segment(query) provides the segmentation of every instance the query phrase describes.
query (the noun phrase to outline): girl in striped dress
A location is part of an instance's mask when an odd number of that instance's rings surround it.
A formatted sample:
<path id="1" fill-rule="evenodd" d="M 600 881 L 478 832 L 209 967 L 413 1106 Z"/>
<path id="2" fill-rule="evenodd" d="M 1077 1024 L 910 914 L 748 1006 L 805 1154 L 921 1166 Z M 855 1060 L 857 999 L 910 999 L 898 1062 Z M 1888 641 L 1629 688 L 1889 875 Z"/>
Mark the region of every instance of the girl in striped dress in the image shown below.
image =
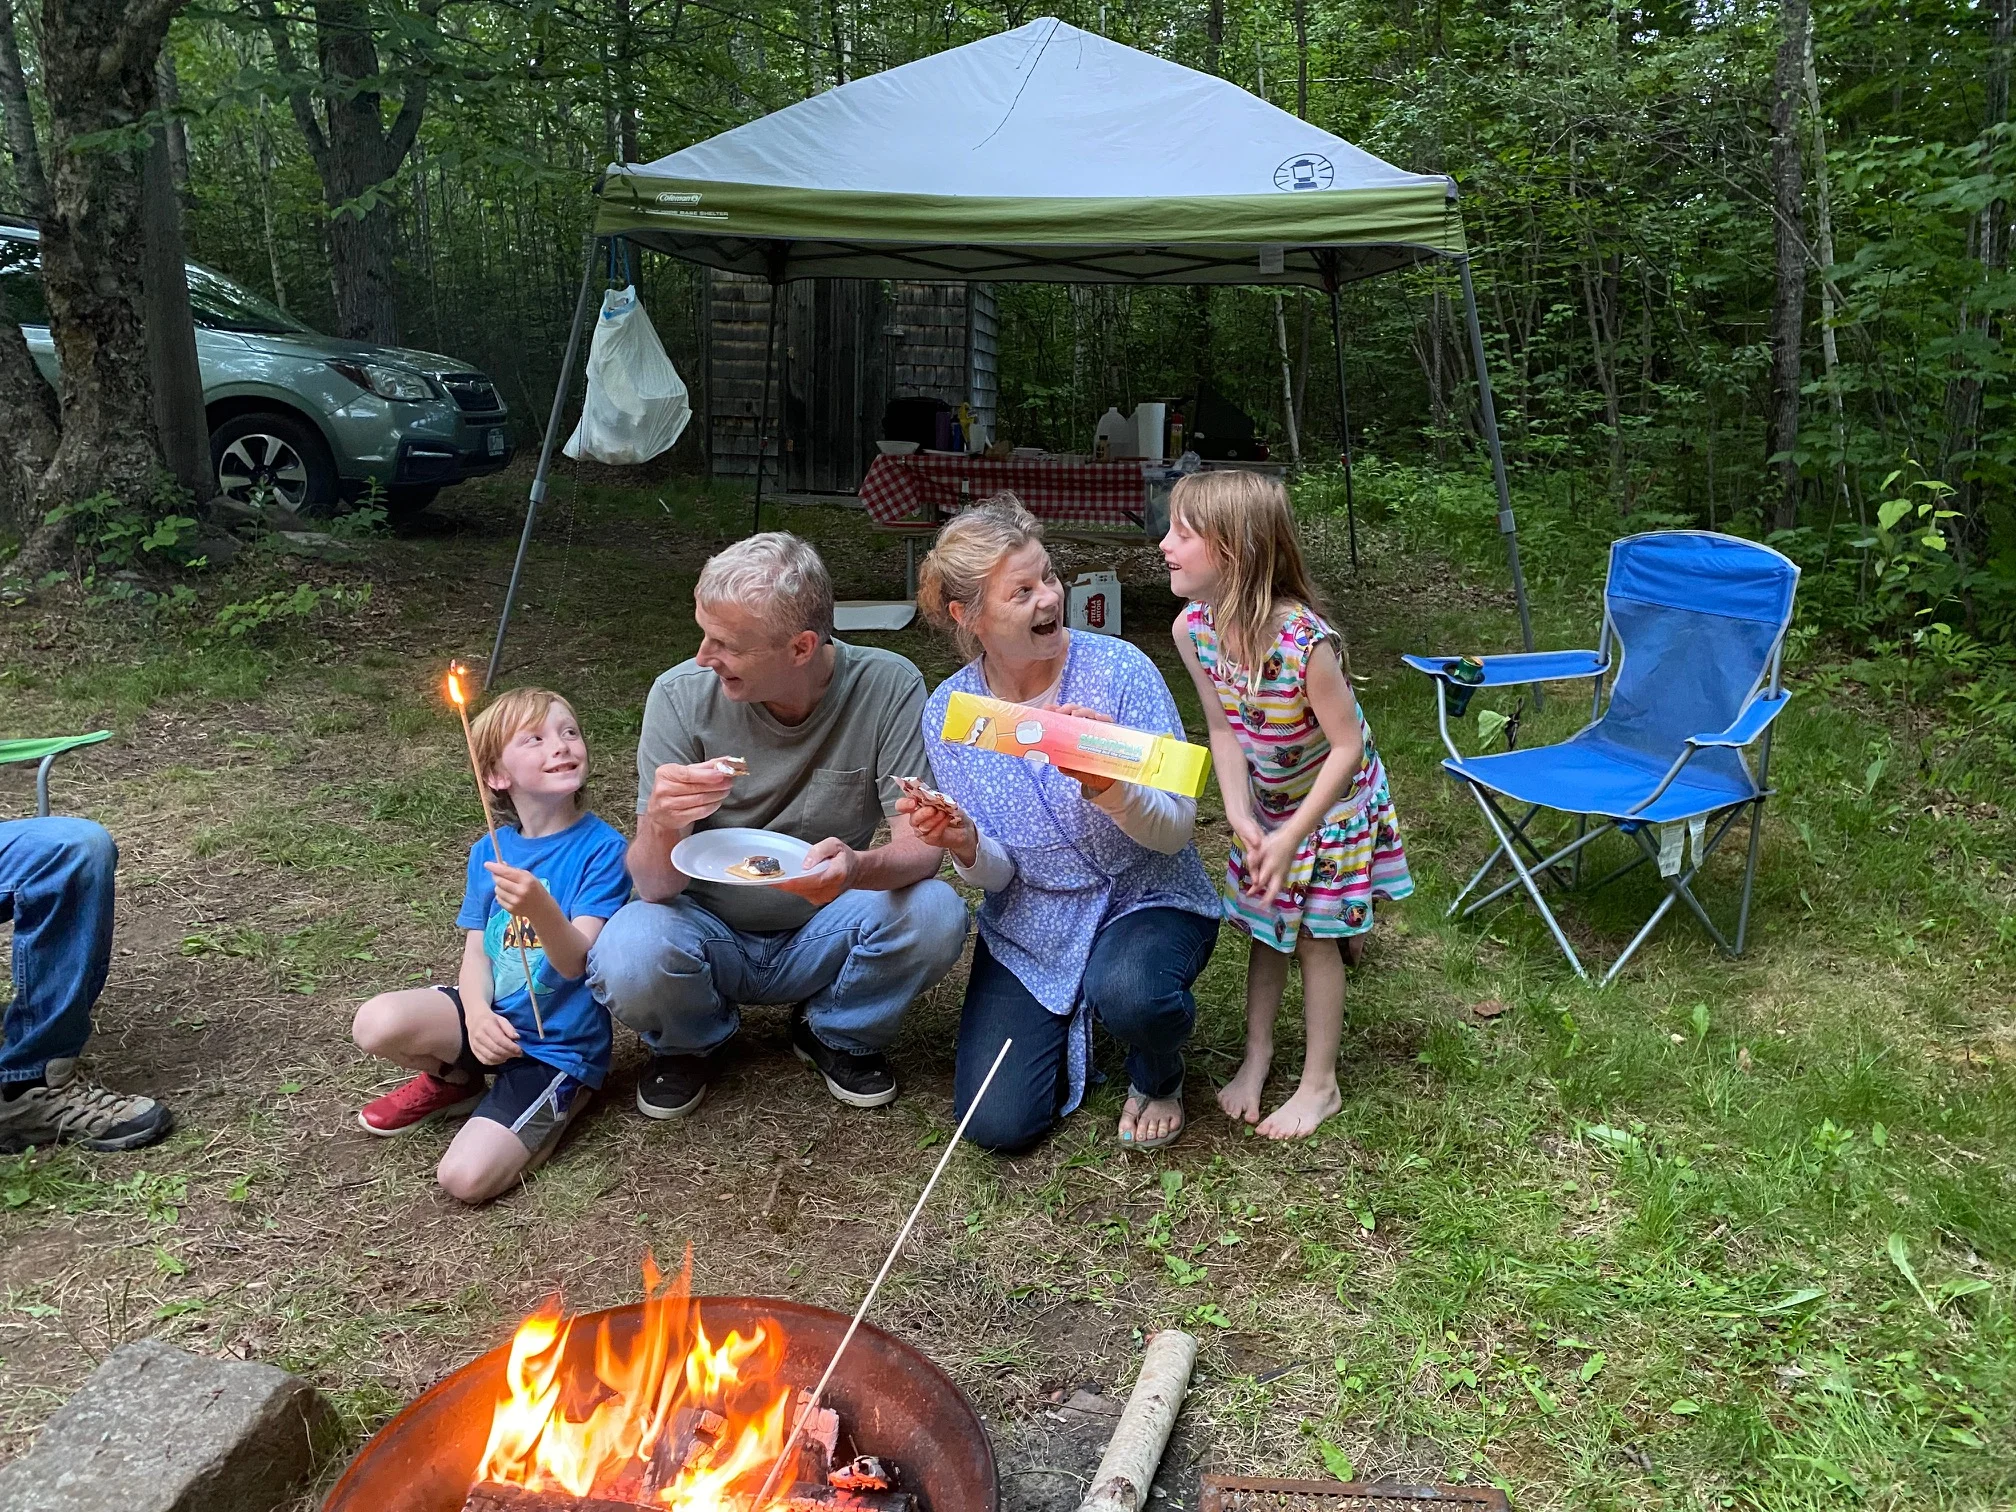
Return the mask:
<path id="1" fill-rule="evenodd" d="M 1373 922 L 1373 899 L 1404 899 L 1413 889 L 1381 761 L 1351 689 L 1340 636 L 1325 621 L 1298 545 L 1285 487 L 1278 481 L 1242 471 L 1187 476 L 1171 491 L 1171 527 L 1161 544 L 1175 594 L 1190 600 L 1174 623 L 1173 636 L 1203 700 L 1224 808 L 1235 838 L 1228 860 L 1225 916 L 1250 936 L 1245 1058 L 1218 1100 L 1228 1115 L 1277 1140 L 1307 1136 L 1342 1106 L 1335 1066 L 1342 1029 L 1345 953 L 1355 962 Z M 1303 973 L 1306 1049 L 1300 1084 L 1286 1103 L 1261 1120 L 1262 1094 L 1273 1056 L 1273 1032 L 1292 955 Z"/>

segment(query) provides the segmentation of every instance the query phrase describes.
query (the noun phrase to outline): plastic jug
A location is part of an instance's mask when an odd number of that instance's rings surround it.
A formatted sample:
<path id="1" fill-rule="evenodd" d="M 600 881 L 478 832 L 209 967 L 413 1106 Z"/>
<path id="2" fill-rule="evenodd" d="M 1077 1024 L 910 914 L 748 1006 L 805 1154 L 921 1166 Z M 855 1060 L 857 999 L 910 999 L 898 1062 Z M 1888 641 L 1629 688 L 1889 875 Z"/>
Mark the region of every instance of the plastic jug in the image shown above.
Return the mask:
<path id="1" fill-rule="evenodd" d="M 1095 459 L 1104 460 L 1134 455 L 1134 428 L 1132 422 L 1114 407 L 1110 407 L 1098 423 L 1095 436 Z"/>
<path id="2" fill-rule="evenodd" d="M 1161 402 L 1145 402 L 1137 406 L 1131 421 L 1136 442 L 1134 455 L 1159 464 L 1164 459 L 1164 439 L 1168 404 Z"/>

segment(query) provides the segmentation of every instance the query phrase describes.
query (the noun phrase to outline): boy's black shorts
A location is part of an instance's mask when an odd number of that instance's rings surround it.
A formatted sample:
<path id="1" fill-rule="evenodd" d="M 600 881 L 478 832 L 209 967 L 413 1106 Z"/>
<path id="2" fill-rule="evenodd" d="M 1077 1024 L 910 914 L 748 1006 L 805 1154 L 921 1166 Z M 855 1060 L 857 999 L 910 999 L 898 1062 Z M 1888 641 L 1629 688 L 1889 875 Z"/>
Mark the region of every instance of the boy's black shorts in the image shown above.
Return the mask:
<path id="1" fill-rule="evenodd" d="M 490 1077 L 489 1087 L 470 1116 L 504 1125 L 535 1155 L 559 1138 L 580 1101 L 590 1094 L 590 1089 L 576 1078 L 525 1055 L 496 1066 L 486 1065 L 477 1058 L 470 1044 L 465 1009 L 458 986 L 442 985 L 437 987 L 455 1003 L 462 1046 L 455 1065 L 477 1078 Z"/>

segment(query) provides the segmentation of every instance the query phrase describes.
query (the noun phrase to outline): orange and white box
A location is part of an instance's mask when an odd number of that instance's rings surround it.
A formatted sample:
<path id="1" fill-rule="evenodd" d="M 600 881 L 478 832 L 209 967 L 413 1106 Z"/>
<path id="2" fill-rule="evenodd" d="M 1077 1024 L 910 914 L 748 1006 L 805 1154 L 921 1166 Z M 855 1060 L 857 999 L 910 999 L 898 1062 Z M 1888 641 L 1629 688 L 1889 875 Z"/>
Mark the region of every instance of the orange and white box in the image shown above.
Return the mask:
<path id="1" fill-rule="evenodd" d="M 1143 785 L 1194 798 L 1202 795 L 1210 767 L 1210 751 L 1186 741 L 1058 712 L 959 692 L 951 696 L 941 734 L 946 741 L 1050 763 L 1065 771 Z"/>

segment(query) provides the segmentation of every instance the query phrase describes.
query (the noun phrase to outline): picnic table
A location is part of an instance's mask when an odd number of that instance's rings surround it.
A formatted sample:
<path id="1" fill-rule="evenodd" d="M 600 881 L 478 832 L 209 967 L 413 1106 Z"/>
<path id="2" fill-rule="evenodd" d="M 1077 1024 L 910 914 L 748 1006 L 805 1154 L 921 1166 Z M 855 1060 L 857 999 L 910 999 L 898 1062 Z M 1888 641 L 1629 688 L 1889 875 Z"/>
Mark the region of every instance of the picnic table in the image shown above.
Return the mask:
<path id="1" fill-rule="evenodd" d="M 1144 468 L 1162 466 L 1137 459 L 1089 462 L 1050 458 L 993 459 L 974 455 L 919 453 L 875 458 L 858 492 L 869 518 L 887 526 L 935 526 L 962 508 L 999 491 L 1012 491 L 1038 519 L 1110 528 L 1140 528 L 1149 497 Z"/>

